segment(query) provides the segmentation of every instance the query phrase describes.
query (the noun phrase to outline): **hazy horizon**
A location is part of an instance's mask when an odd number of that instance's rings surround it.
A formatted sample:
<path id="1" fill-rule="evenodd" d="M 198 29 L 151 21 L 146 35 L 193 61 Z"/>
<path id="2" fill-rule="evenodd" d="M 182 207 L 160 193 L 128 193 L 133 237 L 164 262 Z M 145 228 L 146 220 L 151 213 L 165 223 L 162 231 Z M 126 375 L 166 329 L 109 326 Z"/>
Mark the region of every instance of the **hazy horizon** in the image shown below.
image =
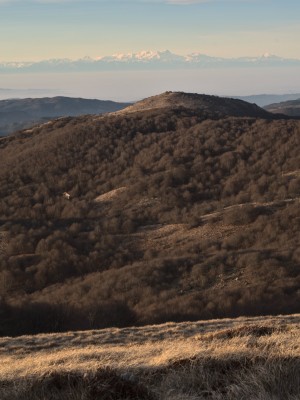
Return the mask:
<path id="1" fill-rule="evenodd" d="M 257 57 L 272 54 L 287 59 L 300 59 L 300 48 L 298 39 L 300 35 L 300 3 L 295 0 L 264 0 L 260 1 L 252 0 L 0 0 L 0 62 L 35 61 L 54 59 L 79 59 L 89 56 L 93 59 L 118 53 L 135 53 L 150 49 L 161 51 L 168 49 L 176 55 L 186 55 L 195 52 L 218 58 Z M 0 73 L 0 87 L 14 90 L 14 96 L 44 97 L 60 95 L 121 101 L 133 101 L 169 90 L 239 96 L 266 93 L 279 93 L 300 92 L 299 66 L 287 66 L 278 59 L 272 68 L 266 63 L 262 66 L 235 68 L 234 64 L 226 68 L 215 68 L 211 63 L 205 68 L 182 70 L 180 62 L 175 69 L 167 70 L 163 62 L 152 69 L 131 71 L 126 67 L 112 72 L 109 65 L 101 72 L 72 72 L 72 66 L 65 72 L 41 72 L 38 66 L 35 71 L 25 73 L 17 66 L 13 75 L 3 67 Z M 0 96 L 10 97 L 11 91 Z"/>
<path id="2" fill-rule="evenodd" d="M 0 98 L 50 97 L 61 96 L 91 98 L 118 101 L 134 101 L 169 90 L 202 93 L 224 96 L 241 96 L 263 94 L 277 94 L 300 93 L 299 69 L 296 67 L 284 69 L 276 68 L 253 69 L 249 68 L 239 69 L 204 69 L 198 70 L 130 71 L 98 72 L 83 73 L 13 74 L 4 74 L 5 78 L 0 85 Z"/>

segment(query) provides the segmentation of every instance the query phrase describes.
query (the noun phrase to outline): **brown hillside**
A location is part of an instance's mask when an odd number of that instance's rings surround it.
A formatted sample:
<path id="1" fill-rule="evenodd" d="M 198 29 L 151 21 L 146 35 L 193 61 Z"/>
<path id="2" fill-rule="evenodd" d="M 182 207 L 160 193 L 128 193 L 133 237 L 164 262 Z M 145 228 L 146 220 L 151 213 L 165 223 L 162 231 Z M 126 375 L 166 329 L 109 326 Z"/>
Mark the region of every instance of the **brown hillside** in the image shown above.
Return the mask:
<path id="1" fill-rule="evenodd" d="M 201 112 L 196 108 L 174 108 L 167 107 L 100 117 L 63 118 L 0 140 L 0 299 L 1 335 L 109 327 L 238 316 L 299 312 L 300 281 L 299 220 L 300 171 L 299 148 L 300 120 L 221 116 Z"/>

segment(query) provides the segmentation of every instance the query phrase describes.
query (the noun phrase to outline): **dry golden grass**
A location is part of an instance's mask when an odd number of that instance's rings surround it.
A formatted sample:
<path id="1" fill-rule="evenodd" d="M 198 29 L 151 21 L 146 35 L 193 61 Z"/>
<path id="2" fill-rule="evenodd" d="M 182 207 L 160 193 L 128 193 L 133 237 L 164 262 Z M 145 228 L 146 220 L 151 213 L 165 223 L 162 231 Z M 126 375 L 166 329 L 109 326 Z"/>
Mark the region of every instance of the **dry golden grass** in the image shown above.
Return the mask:
<path id="1" fill-rule="evenodd" d="M 105 202 L 110 202 L 117 198 L 120 194 L 125 192 L 128 189 L 125 187 L 121 187 L 116 189 L 115 189 L 101 195 L 96 198 L 95 201 L 100 203 Z"/>
<path id="2" fill-rule="evenodd" d="M 0 232 L 0 254 L 4 254 L 6 250 L 8 242 L 7 241 L 7 236 L 8 236 L 7 232 L 1 231 Z"/>
<path id="3" fill-rule="evenodd" d="M 140 248 L 144 250 L 150 250 L 148 249 L 159 251 L 163 249 L 172 248 L 175 246 L 179 248 L 195 238 L 204 240 L 224 238 L 238 231 L 237 227 L 232 225 L 220 223 L 219 222 L 214 224 L 206 224 L 195 228 L 191 228 L 186 224 L 172 224 L 152 226 L 150 228 L 142 230 L 137 234 L 135 234 L 135 237 L 141 240 Z M 244 231 L 245 227 L 243 227 Z"/>
<path id="4" fill-rule="evenodd" d="M 0 400 L 51 399 L 63 400 L 80 399 L 229 399 L 286 399 L 295 400 L 300 398 L 300 314 L 289 316 L 245 318 L 165 324 L 164 325 L 118 329 L 114 328 L 96 331 L 74 332 L 0 339 Z"/>
<path id="5" fill-rule="evenodd" d="M 300 170 L 294 170 L 296 171 L 291 171 L 283 173 L 282 172 L 282 176 L 284 176 L 288 177 L 293 176 L 291 177 L 296 176 L 294 177 L 300 176 Z"/>

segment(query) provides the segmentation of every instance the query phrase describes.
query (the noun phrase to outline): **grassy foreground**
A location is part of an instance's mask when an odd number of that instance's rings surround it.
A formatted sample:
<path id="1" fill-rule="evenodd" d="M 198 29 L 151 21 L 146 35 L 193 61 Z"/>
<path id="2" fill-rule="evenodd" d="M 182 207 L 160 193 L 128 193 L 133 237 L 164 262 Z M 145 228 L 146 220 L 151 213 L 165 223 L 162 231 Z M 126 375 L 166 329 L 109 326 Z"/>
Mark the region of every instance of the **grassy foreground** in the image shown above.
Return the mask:
<path id="1" fill-rule="evenodd" d="M 174 399 L 187 400 L 206 399 L 273 400 L 278 399 L 293 400 L 300 399 L 300 314 L 289 316 L 244 318 L 167 324 L 140 328 L 110 329 L 95 331 L 74 332 L 0 339 L 0 400 L 91 400 Z"/>

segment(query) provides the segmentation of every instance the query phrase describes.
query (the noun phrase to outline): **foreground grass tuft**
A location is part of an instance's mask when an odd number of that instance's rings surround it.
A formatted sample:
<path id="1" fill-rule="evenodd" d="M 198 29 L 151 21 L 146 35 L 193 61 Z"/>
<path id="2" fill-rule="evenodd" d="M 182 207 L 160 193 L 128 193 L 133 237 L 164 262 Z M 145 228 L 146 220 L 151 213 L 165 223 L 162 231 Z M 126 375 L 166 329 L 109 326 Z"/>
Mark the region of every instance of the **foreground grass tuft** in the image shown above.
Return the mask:
<path id="1" fill-rule="evenodd" d="M 275 333 L 280 333 L 286 331 L 288 328 L 285 326 L 278 326 L 256 325 L 249 326 L 240 326 L 232 328 L 229 328 L 208 334 L 204 337 L 207 339 L 231 339 L 235 337 L 243 337 L 252 336 L 256 337 L 269 336 Z"/>
<path id="2" fill-rule="evenodd" d="M 163 379 L 160 386 L 159 398 L 164 400 L 185 399 L 191 400 L 195 399 L 254 400 L 272 400 L 279 399 L 294 400 L 299 399 L 300 391 L 300 359 L 286 358 L 288 359 L 269 359 L 261 358 L 257 359 L 241 358 L 243 359 L 221 360 L 212 359 L 208 360 L 193 360 L 189 362 L 182 362 L 180 366 L 176 363 L 174 368 L 170 367 Z"/>
<path id="3" fill-rule="evenodd" d="M 1 382 L 1 400 L 93 400 L 97 399 L 106 400 L 172 400 L 176 399 L 187 400 L 202 399 L 247 400 L 251 399 L 262 400 L 273 400 L 277 399 L 294 400 L 299 399 L 300 389 L 300 358 L 289 358 L 266 359 L 262 357 L 255 359 L 244 358 L 223 360 L 213 359 L 189 359 L 177 361 L 164 368 L 142 374 L 139 378 L 140 382 L 129 375 L 119 373 L 110 369 L 104 369 L 92 374 L 51 373 L 34 379 L 24 379 L 13 382 Z"/>
<path id="4" fill-rule="evenodd" d="M 151 400 L 153 398 L 148 389 L 139 383 L 130 381 L 127 377 L 123 377 L 119 375 L 114 371 L 110 369 L 102 369 L 93 374 L 81 374 L 56 372 L 32 379 L 24 379 L 14 382 L 2 382 L 2 400 L 38 400 L 42 399 L 61 400 L 91 400 L 95 399 L 108 400 L 126 399 L 131 400 Z"/>

